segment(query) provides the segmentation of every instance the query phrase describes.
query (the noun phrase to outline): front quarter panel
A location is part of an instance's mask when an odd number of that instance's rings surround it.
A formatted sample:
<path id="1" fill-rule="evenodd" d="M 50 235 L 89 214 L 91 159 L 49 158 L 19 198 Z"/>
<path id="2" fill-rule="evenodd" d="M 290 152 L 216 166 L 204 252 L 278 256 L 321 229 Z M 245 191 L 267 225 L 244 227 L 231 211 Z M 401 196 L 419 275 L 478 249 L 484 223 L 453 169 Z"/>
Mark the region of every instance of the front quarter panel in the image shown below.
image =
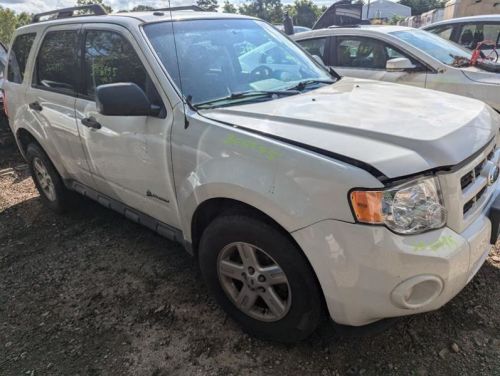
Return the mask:
<path id="1" fill-rule="evenodd" d="M 353 222 L 353 217 L 348 202 L 348 191 L 355 186 L 374 187 L 382 187 L 381 183 L 367 172 L 358 168 L 300 148 L 224 124 L 209 120 L 198 114 L 193 113 L 189 118 L 189 126 L 185 129 L 184 122 L 175 124 L 173 132 L 173 163 L 178 201 L 181 212 L 183 232 L 187 241 L 191 241 L 191 221 L 196 208 L 204 201 L 215 198 L 228 198 L 245 203 L 265 213 L 290 232 L 327 218 Z M 183 107 L 176 107 L 179 112 Z"/>

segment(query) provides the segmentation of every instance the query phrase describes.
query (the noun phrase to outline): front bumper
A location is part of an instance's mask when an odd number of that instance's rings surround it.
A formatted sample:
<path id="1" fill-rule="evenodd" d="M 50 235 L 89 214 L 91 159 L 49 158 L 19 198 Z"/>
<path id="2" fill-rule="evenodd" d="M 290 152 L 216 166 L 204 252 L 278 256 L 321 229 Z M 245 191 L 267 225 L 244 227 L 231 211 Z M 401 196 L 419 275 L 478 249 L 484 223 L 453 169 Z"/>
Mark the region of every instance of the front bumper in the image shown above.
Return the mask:
<path id="1" fill-rule="evenodd" d="M 488 217 L 491 208 L 498 195 L 497 190 L 481 215 L 460 234 L 446 227 L 441 229 L 413 236 L 404 236 L 398 235 L 383 227 L 347 223 L 333 220 L 322 221 L 292 233 L 292 235 L 304 251 L 316 273 L 323 291 L 330 314 L 333 320 L 340 324 L 358 326 L 367 324 L 384 318 L 408 315 L 438 309 L 461 291 L 477 272 L 487 257 L 490 249 L 491 222 Z"/>

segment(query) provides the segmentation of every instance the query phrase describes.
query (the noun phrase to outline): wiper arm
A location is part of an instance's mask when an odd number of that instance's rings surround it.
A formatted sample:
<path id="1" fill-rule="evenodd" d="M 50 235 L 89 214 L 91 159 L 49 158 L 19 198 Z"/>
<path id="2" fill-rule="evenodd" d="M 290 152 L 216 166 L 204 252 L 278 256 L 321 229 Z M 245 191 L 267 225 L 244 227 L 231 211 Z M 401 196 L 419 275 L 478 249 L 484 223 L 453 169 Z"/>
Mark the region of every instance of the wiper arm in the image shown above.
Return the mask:
<path id="1" fill-rule="evenodd" d="M 301 81 L 294 86 L 289 88 L 288 90 L 296 90 L 303 91 L 307 86 L 319 84 L 332 84 L 336 81 L 330 80 L 329 80 L 309 79 L 311 80 L 307 80 Z"/>
<path id="2" fill-rule="evenodd" d="M 259 97 L 266 97 L 294 95 L 299 94 L 299 91 L 286 89 L 287 90 L 263 91 L 251 91 L 235 92 L 225 97 L 218 98 L 211 100 L 195 104 L 192 106 L 196 109 L 203 108 L 209 108 L 216 104 L 221 102 L 225 102 L 239 99 Z"/>

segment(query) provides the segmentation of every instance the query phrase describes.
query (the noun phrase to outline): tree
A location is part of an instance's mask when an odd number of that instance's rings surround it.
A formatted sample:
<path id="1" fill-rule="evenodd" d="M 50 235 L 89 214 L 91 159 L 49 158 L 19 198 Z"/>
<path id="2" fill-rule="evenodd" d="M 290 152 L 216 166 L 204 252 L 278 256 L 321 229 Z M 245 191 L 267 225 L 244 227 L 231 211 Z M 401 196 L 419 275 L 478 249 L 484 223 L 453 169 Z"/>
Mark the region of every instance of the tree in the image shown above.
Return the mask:
<path id="1" fill-rule="evenodd" d="M 238 11 L 236 7 L 231 3 L 227 0 L 224 3 L 223 8 L 223 12 L 226 13 L 237 13 Z"/>
<path id="2" fill-rule="evenodd" d="M 283 22 L 283 8 L 281 0 L 254 0 L 247 4 L 242 4 L 239 8 L 239 13 L 246 15 L 260 18 L 274 24 L 279 24 Z"/>
<path id="3" fill-rule="evenodd" d="M 103 3 L 103 0 L 77 0 L 77 6 L 82 6 L 87 5 L 98 4 L 103 6 L 107 13 L 112 13 L 113 9 L 110 6 Z"/>
<path id="4" fill-rule="evenodd" d="M 389 24 L 393 25 L 397 25 L 398 23 L 399 22 L 404 20 L 405 18 L 405 17 L 398 15 L 394 15 L 390 18 L 389 23 Z"/>
<path id="5" fill-rule="evenodd" d="M 295 10 L 294 24 L 302 26 L 312 27 L 321 13 L 319 8 L 310 0 L 295 0 L 294 6 Z"/>
<path id="6" fill-rule="evenodd" d="M 11 10 L 7 8 L 0 7 L 0 41 L 6 45 L 9 45 L 12 35 L 16 28 L 17 24 L 17 17 L 15 13 Z"/>
<path id="7" fill-rule="evenodd" d="M 419 15 L 433 9 L 442 8 L 445 3 L 441 0 L 400 0 L 399 4 L 409 6 L 412 11 L 412 15 Z"/>
<path id="8" fill-rule="evenodd" d="M 155 8 L 150 6 L 144 5 L 138 5 L 131 9 L 131 12 L 135 12 L 150 11 L 154 10 Z"/>
<path id="9" fill-rule="evenodd" d="M 218 1 L 216 0 L 197 0 L 197 5 L 201 8 L 207 11 L 211 11 L 213 12 L 217 11 L 218 7 Z"/>

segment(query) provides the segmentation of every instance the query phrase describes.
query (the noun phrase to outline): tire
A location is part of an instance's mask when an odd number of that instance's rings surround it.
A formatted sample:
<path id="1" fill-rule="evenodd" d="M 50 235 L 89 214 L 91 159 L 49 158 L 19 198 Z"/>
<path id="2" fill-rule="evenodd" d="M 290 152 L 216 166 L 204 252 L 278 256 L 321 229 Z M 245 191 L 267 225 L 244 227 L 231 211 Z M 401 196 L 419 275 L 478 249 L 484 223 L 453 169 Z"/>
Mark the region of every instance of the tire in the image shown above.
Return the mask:
<path id="1" fill-rule="evenodd" d="M 61 178 L 46 153 L 36 143 L 30 143 L 27 148 L 26 155 L 31 174 L 36 187 L 39 192 L 41 199 L 45 205 L 55 212 L 62 213 L 66 211 L 70 206 L 70 193 L 64 185 Z"/>
<path id="2" fill-rule="evenodd" d="M 323 300 L 320 288 L 309 262 L 293 242 L 284 234 L 272 225 L 251 216 L 231 214 L 221 216 L 212 221 L 202 234 L 199 249 L 199 260 L 201 272 L 208 287 L 226 313 L 238 323 L 248 334 L 262 339 L 287 343 L 296 342 L 307 338 L 318 326 L 323 316 Z M 250 256 L 244 262 L 241 254 L 255 254 L 259 270 L 248 270 Z M 283 271 L 286 282 L 273 285 L 274 282 L 282 282 L 283 276 L 279 271 Z M 277 296 L 282 304 L 276 304 L 276 299 L 269 299 Z M 273 275 L 260 271 L 275 270 Z M 267 287 L 258 287 L 263 279 Z M 247 274 L 240 277 L 240 272 Z"/>

